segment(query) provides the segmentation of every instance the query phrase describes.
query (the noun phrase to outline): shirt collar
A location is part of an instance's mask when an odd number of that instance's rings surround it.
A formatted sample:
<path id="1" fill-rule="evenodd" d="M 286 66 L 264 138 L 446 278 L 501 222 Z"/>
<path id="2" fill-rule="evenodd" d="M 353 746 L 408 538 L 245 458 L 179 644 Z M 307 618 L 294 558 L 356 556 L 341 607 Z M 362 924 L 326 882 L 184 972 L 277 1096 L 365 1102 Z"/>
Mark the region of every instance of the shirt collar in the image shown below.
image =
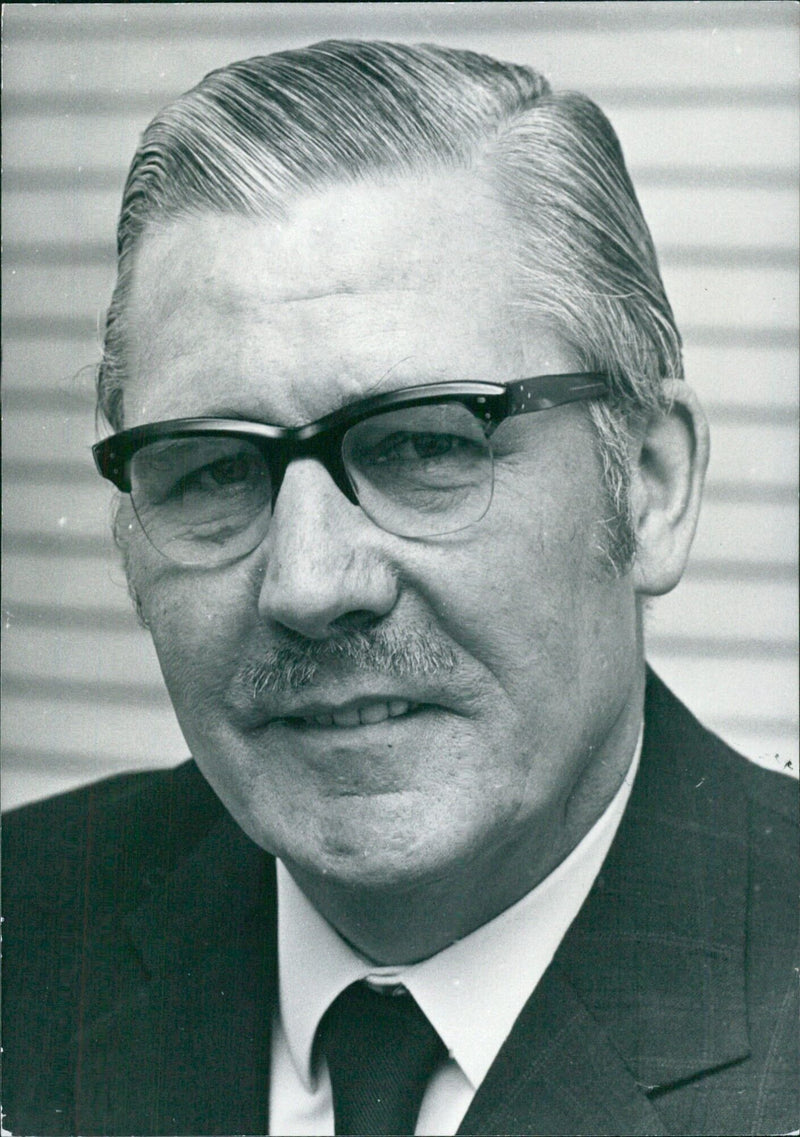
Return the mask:
<path id="1" fill-rule="evenodd" d="M 415 998 L 474 1089 L 478 1088 L 522 1009 L 541 978 L 593 885 L 617 830 L 629 798 L 641 753 L 641 731 L 631 765 L 611 804 L 565 860 L 524 897 L 489 922 L 428 959 L 413 964 L 388 967 L 377 966 L 351 947 L 305 897 L 283 864 L 278 860 L 278 936 L 280 1017 L 292 1061 L 306 1089 L 313 1089 L 312 1046 L 320 1019 L 336 996 L 353 982 L 366 978 L 378 984 L 403 984 Z"/>

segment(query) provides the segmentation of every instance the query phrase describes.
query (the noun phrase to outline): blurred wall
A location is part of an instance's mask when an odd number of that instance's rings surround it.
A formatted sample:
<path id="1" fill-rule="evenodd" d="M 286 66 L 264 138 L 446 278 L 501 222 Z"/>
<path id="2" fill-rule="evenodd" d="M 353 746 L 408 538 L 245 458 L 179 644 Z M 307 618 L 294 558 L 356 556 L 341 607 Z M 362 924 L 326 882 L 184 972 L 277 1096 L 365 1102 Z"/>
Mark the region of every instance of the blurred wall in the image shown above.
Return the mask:
<path id="1" fill-rule="evenodd" d="M 93 472 L 88 448 L 95 437 L 91 394 L 102 316 L 114 279 L 114 222 L 125 169 L 144 124 L 163 103 L 226 61 L 334 35 L 439 41 L 538 66 L 558 88 L 578 88 L 598 100 L 616 125 L 660 253 L 669 294 L 685 337 L 688 377 L 706 404 L 712 426 L 713 452 L 706 503 L 690 568 L 678 591 L 653 605 L 649 618 L 649 659 L 707 724 L 762 765 L 797 770 L 796 578 L 798 45 L 796 4 L 755 1 L 734 3 L 276 4 L 8 4 L 4 11 L 4 406 L 3 799 L 5 807 L 123 769 L 176 763 L 187 752 L 165 696 L 148 635 L 136 626 L 108 531 L 110 496 Z"/>

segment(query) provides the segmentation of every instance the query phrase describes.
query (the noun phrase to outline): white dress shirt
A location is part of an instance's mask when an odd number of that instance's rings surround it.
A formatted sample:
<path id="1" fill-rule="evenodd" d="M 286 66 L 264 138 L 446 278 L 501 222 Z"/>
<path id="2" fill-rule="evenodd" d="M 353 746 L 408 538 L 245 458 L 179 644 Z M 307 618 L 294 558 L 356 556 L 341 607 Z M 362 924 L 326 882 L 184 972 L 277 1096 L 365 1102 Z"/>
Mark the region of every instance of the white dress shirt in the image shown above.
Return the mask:
<path id="1" fill-rule="evenodd" d="M 271 1080 L 270 1133 L 314 1137 L 334 1135 L 333 1101 L 327 1068 L 312 1068 L 312 1048 L 317 1027 L 325 1011 L 341 991 L 359 979 L 390 985 L 401 984 L 413 995 L 449 1051 L 449 1059 L 435 1072 L 425 1091 L 415 1131 L 417 1135 L 454 1135 L 477 1090 L 587 896 L 607 854 L 627 804 L 641 753 L 641 733 L 631 766 L 609 807 L 564 861 L 523 898 L 489 922 L 428 959 L 410 965 L 379 966 L 366 959 L 344 941 L 301 892 L 283 865 L 278 861 L 278 922 L 279 1010 L 273 1025 Z"/>

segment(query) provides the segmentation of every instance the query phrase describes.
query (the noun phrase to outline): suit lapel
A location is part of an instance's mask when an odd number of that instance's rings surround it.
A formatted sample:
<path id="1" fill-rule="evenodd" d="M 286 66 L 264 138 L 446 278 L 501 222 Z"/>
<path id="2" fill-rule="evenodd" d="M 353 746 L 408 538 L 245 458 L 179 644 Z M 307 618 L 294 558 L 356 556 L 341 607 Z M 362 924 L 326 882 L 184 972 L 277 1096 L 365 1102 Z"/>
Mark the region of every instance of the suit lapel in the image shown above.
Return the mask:
<path id="1" fill-rule="evenodd" d="M 458 1134 L 566 1134 L 619 1135 L 623 1134 L 660 1135 L 668 1132 L 601 1028 L 556 966 L 550 968 L 527 1004 L 459 1128 Z"/>
<path id="2" fill-rule="evenodd" d="M 655 677 L 650 676 L 646 709 L 646 733 L 639 775 L 624 819 L 595 886 L 558 955 L 575 988 L 609 1032 L 641 1084 L 660 1090 L 741 1058 L 748 1053 L 745 980 L 745 950 L 747 898 L 747 835 L 735 791 L 710 757 L 713 740 Z"/>
<path id="3" fill-rule="evenodd" d="M 136 978 L 110 1012 L 85 1025 L 82 1041 L 82 1074 L 78 1096 L 78 1132 L 140 1131 L 150 1133 L 267 1133 L 268 1121 L 269 1046 L 271 1016 L 275 1001 L 275 936 L 274 865 L 225 814 L 181 865 L 156 885 L 147 900 L 126 924 L 144 970 L 127 968 Z"/>
<path id="4" fill-rule="evenodd" d="M 741 814 L 731 801 L 731 791 L 704 761 L 710 745 L 706 733 L 653 675 L 649 675 L 646 708 L 646 732 L 639 774 L 625 817 L 599 877 L 547 973 L 521 1015 L 458 1133 L 667 1133 L 658 1115 L 657 1091 L 699 1077 L 746 1056 L 748 1051 L 744 961 L 746 891 Z"/>

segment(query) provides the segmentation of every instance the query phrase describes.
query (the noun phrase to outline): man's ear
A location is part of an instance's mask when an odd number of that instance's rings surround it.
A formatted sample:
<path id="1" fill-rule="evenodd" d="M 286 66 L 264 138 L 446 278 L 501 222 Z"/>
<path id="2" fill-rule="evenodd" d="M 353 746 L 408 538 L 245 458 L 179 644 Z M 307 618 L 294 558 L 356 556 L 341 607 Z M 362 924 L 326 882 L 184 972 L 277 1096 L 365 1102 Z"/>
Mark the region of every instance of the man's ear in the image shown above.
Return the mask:
<path id="1" fill-rule="evenodd" d="M 686 564 L 696 528 L 709 452 L 709 438 L 707 420 L 696 396 L 682 381 L 674 381 L 666 391 L 672 405 L 668 413 L 653 415 L 642 424 L 637 432 L 632 475 L 631 500 L 637 550 L 633 568 L 633 584 L 638 594 L 655 596 L 668 592 L 679 582 Z"/>

